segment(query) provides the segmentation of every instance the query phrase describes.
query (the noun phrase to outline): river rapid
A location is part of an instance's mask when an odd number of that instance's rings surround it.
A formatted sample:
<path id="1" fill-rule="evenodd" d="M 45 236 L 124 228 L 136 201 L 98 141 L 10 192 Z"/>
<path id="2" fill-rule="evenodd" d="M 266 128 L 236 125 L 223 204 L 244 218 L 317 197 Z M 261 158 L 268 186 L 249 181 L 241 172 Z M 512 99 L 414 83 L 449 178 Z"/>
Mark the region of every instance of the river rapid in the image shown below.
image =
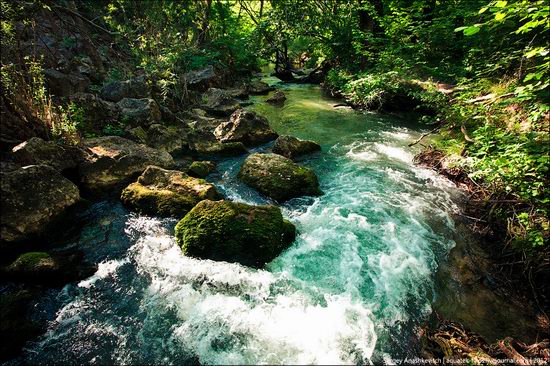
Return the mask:
<path id="1" fill-rule="evenodd" d="M 287 85 L 280 87 L 288 97 L 282 108 L 265 103 L 266 96 L 253 97 L 250 109 L 266 116 L 277 133 L 318 141 L 323 151 L 299 162 L 317 172 L 324 196 L 295 198 L 281 206 L 284 216 L 297 226 L 298 236 L 293 245 L 261 271 L 234 264 L 183 257 L 172 236 L 176 220 L 142 216 L 130 212 L 115 200 L 95 203 L 81 218 L 85 224 L 79 236 L 67 246 L 81 247 L 89 261 L 99 264 L 99 269 L 92 277 L 50 292 L 36 306 L 36 317 L 49 320 L 48 332 L 26 348 L 17 362 L 48 364 L 58 363 L 189 364 L 346 364 L 392 363 L 399 358 L 416 356 L 419 327 L 428 318 L 439 295 L 435 278 L 437 270 L 457 241 L 453 214 L 459 211 L 457 203 L 461 196 L 453 184 L 431 171 L 414 165 L 412 161 L 417 150 L 408 147 L 423 131 L 412 118 L 378 115 L 335 106 L 339 101 L 323 96 L 318 86 Z M 217 170 L 208 177 L 229 199 L 255 204 L 270 202 L 238 181 L 236 176 L 244 157 L 220 160 Z M 269 144 L 253 150 L 269 150 Z"/>

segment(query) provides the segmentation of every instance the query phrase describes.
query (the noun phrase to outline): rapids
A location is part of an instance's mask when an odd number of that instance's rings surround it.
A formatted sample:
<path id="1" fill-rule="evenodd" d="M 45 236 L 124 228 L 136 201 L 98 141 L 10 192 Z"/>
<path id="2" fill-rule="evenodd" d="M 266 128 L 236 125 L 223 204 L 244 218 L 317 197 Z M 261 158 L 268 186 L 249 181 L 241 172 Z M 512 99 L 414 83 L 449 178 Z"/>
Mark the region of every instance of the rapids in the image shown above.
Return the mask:
<path id="1" fill-rule="evenodd" d="M 264 103 L 265 96 L 254 97 L 250 109 L 266 116 L 277 133 L 318 141 L 323 151 L 300 161 L 317 172 L 324 196 L 293 199 L 282 206 L 283 214 L 298 227 L 299 234 L 293 245 L 262 270 L 253 270 L 240 265 L 189 258 L 182 255 L 173 238 L 175 220 L 141 216 L 129 212 L 116 201 L 105 201 L 94 204 L 81 219 L 85 224 L 79 236 L 69 245 L 82 247 L 88 260 L 99 264 L 99 269 L 92 277 L 49 293 L 37 306 L 37 316 L 49 319 L 48 332 L 25 349 L 19 361 L 44 364 L 61 363 L 187 364 L 199 362 L 205 364 L 347 364 L 391 363 L 395 359 L 414 355 L 419 325 L 427 319 L 438 296 L 435 277 L 438 267 L 455 244 L 456 236 L 452 214 L 459 210 L 456 203 L 460 194 L 451 183 L 430 171 L 413 165 L 412 159 L 417 150 L 406 146 L 423 132 L 411 118 L 381 115 L 334 107 L 339 101 L 324 97 L 318 87 L 307 85 L 281 86 L 287 97 L 286 105 L 279 107 Z M 244 157 L 221 160 L 216 172 L 207 178 L 232 200 L 258 204 L 270 202 L 237 180 L 236 175 Z M 269 150 L 269 144 L 254 150 Z"/>

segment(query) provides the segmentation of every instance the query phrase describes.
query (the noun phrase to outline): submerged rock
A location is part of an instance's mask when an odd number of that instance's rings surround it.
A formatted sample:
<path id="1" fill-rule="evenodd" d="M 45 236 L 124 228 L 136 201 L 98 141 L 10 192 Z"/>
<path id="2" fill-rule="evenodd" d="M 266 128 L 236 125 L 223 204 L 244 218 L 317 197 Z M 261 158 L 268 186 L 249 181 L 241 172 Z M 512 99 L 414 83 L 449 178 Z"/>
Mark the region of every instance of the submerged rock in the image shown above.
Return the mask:
<path id="1" fill-rule="evenodd" d="M 227 116 L 231 115 L 234 111 L 240 108 L 239 102 L 234 98 L 230 92 L 222 89 L 210 88 L 203 96 L 204 105 L 201 107 L 208 112 L 214 115 L 221 116 Z"/>
<path id="2" fill-rule="evenodd" d="M 1 241 L 6 242 L 16 242 L 31 239 L 44 233 L 52 222 L 59 217 L 71 206 L 80 200 L 79 190 L 73 183 L 64 177 L 52 167 L 45 165 L 32 165 L 8 172 L 1 172 L 1 214 L 0 218 L 1 228 Z"/>
<path id="3" fill-rule="evenodd" d="M 174 163 L 173 159 L 167 151 L 157 150 L 121 137 L 113 136 L 102 137 L 84 140 L 83 145 L 88 148 L 93 155 L 79 167 L 80 180 L 83 186 L 87 189 L 93 192 L 97 192 L 108 189 L 117 188 L 121 185 L 126 183 L 134 177 L 140 174 L 150 165 L 155 165 L 167 168 L 173 167 Z"/>
<path id="4" fill-rule="evenodd" d="M 300 156 L 311 153 L 316 152 L 321 150 L 320 145 L 312 141 L 306 140 L 301 140 L 295 137 L 286 135 L 278 137 L 272 149 L 273 153 L 281 155 L 290 159 L 294 159 Z"/>
<path id="5" fill-rule="evenodd" d="M 129 98 L 124 98 L 116 104 L 120 109 L 122 120 L 127 124 L 134 126 L 149 126 L 160 122 L 160 118 L 161 116 L 159 107 L 155 100 L 146 98 L 139 99 Z"/>
<path id="6" fill-rule="evenodd" d="M 144 213 L 149 214 L 165 216 L 181 216 L 185 214 L 199 202 L 205 199 L 215 200 L 221 198 L 215 187 L 202 179 L 191 177 L 182 172 L 173 170 L 167 170 L 154 166 L 149 166 L 138 179 L 137 182 L 131 184 L 122 191 L 121 198 L 122 202 L 126 205 Z"/>
<path id="7" fill-rule="evenodd" d="M 295 226 L 284 219 L 279 208 L 275 206 L 253 206 L 241 203 L 226 201 L 214 201 L 206 200 L 197 204 L 176 226 L 176 239 L 184 254 L 196 257 L 231 262 L 236 262 L 252 267 L 259 268 L 276 257 L 293 242 L 295 235 Z"/>
<path id="8" fill-rule="evenodd" d="M 215 130 L 214 134 L 219 141 L 224 142 L 241 142 L 247 145 L 252 146 L 264 143 L 277 138 L 278 134 L 272 130 L 267 119 L 253 112 L 242 109 L 239 109 L 232 114 L 228 122 L 221 123 Z"/>
<path id="9" fill-rule="evenodd" d="M 79 252 L 69 254 L 65 253 L 49 254 L 45 252 L 29 252 L 21 255 L 7 267 L 3 268 L 2 272 L 11 280 L 52 285 L 59 285 L 85 278 L 91 275 L 95 272 L 96 268 L 89 264 L 83 262 L 83 254 Z"/>
<path id="10" fill-rule="evenodd" d="M 272 96 L 267 99 L 266 102 L 271 103 L 277 105 L 282 105 L 286 99 L 286 95 L 282 91 L 278 90 L 274 92 Z"/>
<path id="11" fill-rule="evenodd" d="M 307 195 L 320 195 L 322 192 L 319 187 L 317 176 L 311 169 L 298 165 L 291 160 L 280 155 L 274 154 L 263 154 L 255 153 L 248 156 L 242 166 L 238 176 L 245 183 L 259 192 L 278 201 L 284 201 L 296 197 Z"/>
<path id="12" fill-rule="evenodd" d="M 193 161 L 189 167 L 188 169 L 188 173 L 189 175 L 194 177 L 203 178 L 205 177 L 215 170 L 216 166 L 215 162 L 209 161 Z"/>

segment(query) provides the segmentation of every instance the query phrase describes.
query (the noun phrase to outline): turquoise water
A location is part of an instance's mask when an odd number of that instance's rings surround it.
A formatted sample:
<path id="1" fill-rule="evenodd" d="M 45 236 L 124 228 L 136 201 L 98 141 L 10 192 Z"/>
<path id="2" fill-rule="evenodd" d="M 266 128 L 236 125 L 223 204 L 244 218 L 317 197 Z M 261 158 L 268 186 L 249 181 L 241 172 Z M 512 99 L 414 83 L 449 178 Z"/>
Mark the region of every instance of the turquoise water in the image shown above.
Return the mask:
<path id="1" fill-rule="evenodd" d="M 322 152 L 300 161 L 318 174 L 324 196 L 298 198 L 283 204 L 282 211 L 297 227 L 299 234 L 294 244 L 263 270 L 254 270 L 239 265 L 184 257 L 172 238 L 175 220 L 140 216 L 129 212 L 116 202 L 97 202 L 82 219 L 86 223 L 80 237 L 73 244 L 83 247 L 89 260 L 99 263 L 99 269 L 94 276 L 52 295 L 37 306 L 50 321 L 48 333 L 26 349 L 21 361 L 36 363 L 158 363 L 181 364 L 199 362 L 205 364 L 360 364 L 388 362 L 406 356 L 414 356 L 419 324 L 428 317 L 437 294 L 433 281 L 438 265 L 453 246 L 454 225 L 450 215 L 456 211 L 454 186 L 432 172 L 412 165 L 415 150 L 406 146 L 423 132 L 410 120 L 333 107 L 338 101 L 323 97 L 318 87 L 302 85 L 283 86 L 288 99 L 282 108 L 263 103 L 265 96 L 255 97 L 250 108 L 266 116 L 277 132 L 314 140 L 322 144 Z M 257 204 L 270 202 L 236 180 L 242 157 L 222 161 L 209 179 L 231 199 Z M 255 150 L 262 151 L 270 149 L 267 144 Z"/>

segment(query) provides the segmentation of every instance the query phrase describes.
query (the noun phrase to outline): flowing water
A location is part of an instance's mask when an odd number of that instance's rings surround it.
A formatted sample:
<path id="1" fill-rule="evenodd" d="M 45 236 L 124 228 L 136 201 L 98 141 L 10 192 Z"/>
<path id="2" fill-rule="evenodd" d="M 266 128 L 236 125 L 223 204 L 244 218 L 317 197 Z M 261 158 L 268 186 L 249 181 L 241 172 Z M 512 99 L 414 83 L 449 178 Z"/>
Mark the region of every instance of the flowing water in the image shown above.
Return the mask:
<path id="1" fill-rule="evenodd" d="M 303 85 L 283 86 L 288 99 L 282 108 L 262 102 L 266 97 L 255 97 L 250 108 L 266 116 L 276 132 L 319 141 L 323 151 L 300 162 L 317 172 L 324 196 L 293 199 L 282 206 L 283 214 L 298 227 L 299 234 L 293 245 L 261 271 L 234 264 L 189 258 L 182 255 L 173 238 L 175 220 L 141 216 L 131 213 L 114 200 L 95 203 L 83 218 L 86 223 L 79 238 L 73 244 L 83 249 L 88 259 L 99 264 L 99 269 L 92 277 L 49 294 L 37 306 L 37 315 L 50 319 L 48 332 L 25 350 L 21 360 L 32 363 L 151 363 L 182 364 L 199 362 L 205 364 L 362 364 L 388 362 L 414 353 L 419 323 L 426 320 L 438 295 L 434 278 L 438 266 L 454 245 L 454 225 L 450 215 L 457 210 L 454 186 L 430 171 L 414 166 L 412 160 L 415 150 L 406 146 L 422 133 L 411 120 L 333 107 L 338 101 L 323 97 L 318 87 Z M 221 160 L 216 172 L 208 178 L 231 199 L 256 204 L 270 202 L 236 180 L 236 175 L 244 157 Z M 261 151 L 270 149 L 268 145 L 255 149 Z"/>

